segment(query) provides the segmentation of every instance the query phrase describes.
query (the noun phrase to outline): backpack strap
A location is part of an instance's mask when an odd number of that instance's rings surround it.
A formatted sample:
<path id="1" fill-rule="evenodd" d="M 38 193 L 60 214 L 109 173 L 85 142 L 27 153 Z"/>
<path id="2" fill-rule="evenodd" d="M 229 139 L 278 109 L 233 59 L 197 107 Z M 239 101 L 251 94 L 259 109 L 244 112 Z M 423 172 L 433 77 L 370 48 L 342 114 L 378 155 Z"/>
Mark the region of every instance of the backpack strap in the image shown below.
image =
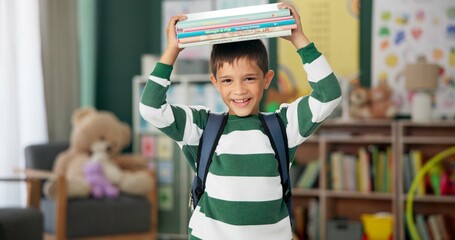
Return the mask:
<path id="1" fill-rule="evenodd" d="M 196 174 L 193 179 L 192 190 L 190 194 L 190 207 L 194 210 L 198 203 L 198 202 L 205 190 L 205 184 L 209 166 L 212 160 L 212 157 L 219 139 L 221 136 L 228 117 L 227 113 L 209 113 L 206 126 L 202 134 L 199 144 L 198 154 L 196 166 Z"/>
<path id="2" fill-rule="evenodd" d="M 289 174 L 289 168 L 290 164 L 289 157 L 287 137 L 285 128 L 283 123 L 280 117 L 275 113 L 259 113 L 260 119 L 266 133 L 270 140 L 272 147 L 277 155 L 282 188 L 283 190 L 283 198 L 287 206 L 289 216 L 291 219 L 291 224 L 292 222 L 291 189 L 291 184 Z"/>

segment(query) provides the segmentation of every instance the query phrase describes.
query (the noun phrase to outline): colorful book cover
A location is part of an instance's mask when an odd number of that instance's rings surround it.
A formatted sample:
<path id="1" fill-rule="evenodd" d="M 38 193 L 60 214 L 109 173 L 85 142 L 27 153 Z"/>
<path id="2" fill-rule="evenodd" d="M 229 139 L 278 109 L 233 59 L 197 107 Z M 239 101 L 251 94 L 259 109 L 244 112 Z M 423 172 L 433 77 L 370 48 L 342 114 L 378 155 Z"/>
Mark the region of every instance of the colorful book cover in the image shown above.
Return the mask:
<path id="1" fill-rule="evenodd" d="M 370 156 L 367 151 L 366 148 L 362 147 L 360 148 L 359 149 L 359 164 L 361 179 L 361 183 L 362 183 L 360 188 L 362 192 L 371 192 L 372 190 L 372 184 L 370 174 L 371 165 Z"/>
<path id="2" fill-rule="evenodd" d="M 278 3 L 274 3 L 272 4 L 266 4 L 243 7 L 225 9 L 209 11 L 202 12 L 196 13 L 186 14 L 187 18 L 185 21 L 178 22 L 176 26 L 178 30 L 179 29 L 189 27 L 191 26 L 190 22 L 194 22 L 197 20 L 208 20 L 206 19 L 216 20 L 220 18 L 236 16 L 247 15 L 266 12 L 278 11 Z M 219 23 L 213 22 L 210 24 L 221 24 Z M 289 9 L 286 15 L 290 15 Z M 198 24 L 202 24 L 199 21 Z"/>
<path id="3" fill-rule="evenodd" d="M 155 157 L 155 147 L 156 149 L 155 142 L 155 137 L 151 136 L 142 136 L 141 141 L 141 150 L 142 156 L 149 158 L 151 158 Z"/>
<path id="4" fill-rule="evenodd" d="M 281 26 L 276 27 L 262 28 L 250 30 L 239 31 L 223 33 L 206 35 L 191 37 L 183 38 L 178 40 L 180 44 L 181 43 L 186 43 L 211 40 L 226 38 L 232 37 L 236 37 L 250 35 L 271 32 L 289 30 L 295 29 L 297 27 L 296 23 L 291 25 Z"/>
<path id="5" fill-rule="evenodd" d="M 429 231 L 428 233 L 427 225 L 424 223 L 426 222 L 425 218 L 423 214 L 417 214 L 416 217 L 416 221 L 417 229 L 422 240 L 430 240 Z"/>
<path id="6" fill-rule="evenodd" d="M 291 16 L 283 16 L 285 17 L 267 18 L 241 22 L 237 22 L 222 24 L 218 24 L 203 26 L 198 27 L 188 28 L 181 29 L 181 32 L 188 32 L 206 30 L 210 29 L 223 28 L 236 26 L 245 25 L 249 25 L 273 21 L 279 21 L 293 19 L 293 17 Z"/>
<path id="7" fill-rule="evenodd" d="M 410 155 L 411 153 L 411 158 L 413 169 L 413 175 L 416 176 L 421 169 L 423 165 L 423 159 L 422 152 L 418 150 L 411 150 Z M 421 196 L 425 195 L 425 182 L 423 178 L 419 183 L 417 189 L 416 195 Z"/>
<path id="8" fill-rule="evenodd" d="M 292 34 L 291 30 L 287 30 L 283 31 L 279 31 L 257 34 L 242 36 L 226 38 L 210 40 L 206 41 L 201 41 L 189 43 L 179 44 L 180 49 L 181 48 L 192 47 L 206 45 L 225 43 L 232 42 L 244 41 L 258 39 L 271 38 L 278 37 L 289 36 Z"/>
<path id="9" fill-rule="evenodd" d="M 357 160 L 355 156 L 345 154 L 342 160 L 342 168 L 343 190 L 351 191 L 355 191 L 357 186 L 357 182 L 355 176 L 355 168 Z"/>
<path id="10" fill-rule="evenodd" d="M 332 152 L 330 156 L 330 162 L 331 180 L 332 190 L 338 191 L 343 189 L 343 179 L 342 166 L 342 162 L 344 157 L 344 153 L 340 152 Z"/>
<path id="11" fill-rule="evenodd" d="M 249 30 L 264 28 L 282 26 L 288 25 L 295 24 L 295 20 L 293 19 L 288 19 L 290 20 L 276 21 L 266 22 L 257 24 L 236 26 L 224 28 L 211 29 L 199 31 L 187 32 L 177 33 L 177 37 L 178 39 L 197 36 L 213 34 L 225 33 L 238 31 Z"/>

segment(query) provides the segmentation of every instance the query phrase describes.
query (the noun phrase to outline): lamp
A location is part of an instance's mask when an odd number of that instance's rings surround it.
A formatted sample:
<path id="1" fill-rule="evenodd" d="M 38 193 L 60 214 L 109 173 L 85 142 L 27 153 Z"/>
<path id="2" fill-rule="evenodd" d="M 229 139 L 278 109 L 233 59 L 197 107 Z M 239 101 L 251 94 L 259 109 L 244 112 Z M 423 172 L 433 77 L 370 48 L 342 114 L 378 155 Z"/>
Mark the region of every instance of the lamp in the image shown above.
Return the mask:
<path id="1" fill-rule="evenodd" d="M 416 63 L 406 65 L 405 70 L 405 85 L 408 91 L 413 91 L 415 92 L 411 100 L 411 117 L 412 121 L 419 122 L 424 122 L 430 120 L 432 111 L 431 94 L 436 90 L 438 86 L 439 66 L 436 64 L 432 64 L 427 62 L 424 56 L 420 56 Z"/>

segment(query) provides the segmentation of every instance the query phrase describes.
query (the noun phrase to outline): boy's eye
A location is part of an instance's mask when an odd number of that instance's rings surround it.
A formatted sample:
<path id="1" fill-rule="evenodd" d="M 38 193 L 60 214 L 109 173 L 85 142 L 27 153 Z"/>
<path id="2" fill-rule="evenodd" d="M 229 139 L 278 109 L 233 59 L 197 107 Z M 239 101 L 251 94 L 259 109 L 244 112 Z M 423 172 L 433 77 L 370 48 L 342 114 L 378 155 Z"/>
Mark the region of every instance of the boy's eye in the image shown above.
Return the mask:
<path id="1" fill-rule="evenodd" d="M 225 84 L 231 83 L 233 81 L 230 79 L 222 79 L 221 82 Z"/>
<path id="2" fill-rule="evenodd" d="M 252 81 L 257 79 L 254 77 L 248 77 L 244 79 L 247 81 Z"/>

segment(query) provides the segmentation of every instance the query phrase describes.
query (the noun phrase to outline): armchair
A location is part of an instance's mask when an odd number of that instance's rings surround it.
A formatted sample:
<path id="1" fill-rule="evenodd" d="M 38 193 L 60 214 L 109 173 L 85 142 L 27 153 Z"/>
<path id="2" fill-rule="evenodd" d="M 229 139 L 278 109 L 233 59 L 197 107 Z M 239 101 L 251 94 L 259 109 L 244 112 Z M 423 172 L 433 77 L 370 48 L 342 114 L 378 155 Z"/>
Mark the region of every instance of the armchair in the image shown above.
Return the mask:
<path id="1" fill-rule="evenodd" d="M 55 199 L 48 199 L 43 196 L 41 190 L 42 184 L 31 185 L 32 188 L 39 188 L 39 191 L 29 189 L 30 205 L 39 206 L 43 213 L 44 217 L 45 237 L 58 240 L 75 238 L 80 239 L 155 239 L 157 235 L 158 207 L 156 190 L 155 186 L 147 197 L 127 195 L 122 193 L 118 198 L 112 199 L 96 199 L 92 198 L 74 199 L 68 199 L 66 193 L 67 189 L 65 176 L 56 176 L 57 180 L 56 195 Z M 35 172 L 51 171 L 54 161 L 59 153 L 67 149 L 69 145 L 65 142 L 49 143 L 27 146 L 25 149 L 26 168 Z M 153 179 L 156 177 L 155 172 L 151 171 Z"/>

